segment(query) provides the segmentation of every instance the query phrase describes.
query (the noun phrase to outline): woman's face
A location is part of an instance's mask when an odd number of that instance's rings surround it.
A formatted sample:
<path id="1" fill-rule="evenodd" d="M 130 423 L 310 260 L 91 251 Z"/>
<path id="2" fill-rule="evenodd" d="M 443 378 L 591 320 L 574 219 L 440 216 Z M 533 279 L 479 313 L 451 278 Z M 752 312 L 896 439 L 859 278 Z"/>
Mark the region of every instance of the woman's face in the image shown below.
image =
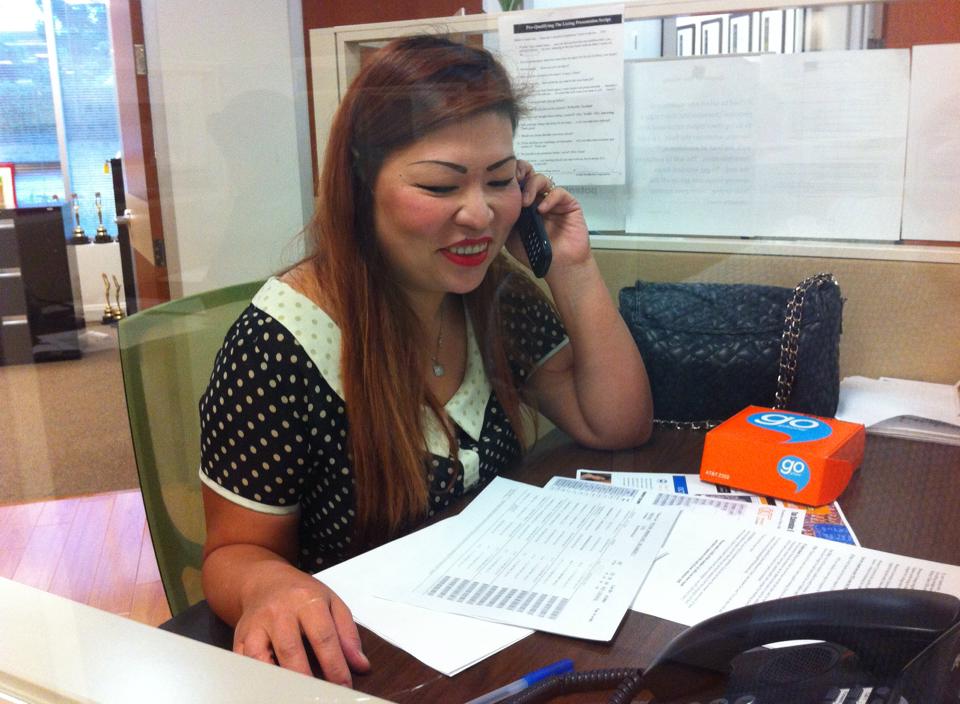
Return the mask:
<path id="1" fill-rule="evenodd" d="M 487 112 L 430 132 L 419 140 L 390 154 L 384 162 L 374 184 L 374 222 L 378 244 L 401 286 L 414 295 L 451 292 L 467 293 L 480 284 L 492 260 L 499 252 L 519 215 L 521 196 L 516 177 L 516 161 L 513 154 L 513 132 L 509 118 L 497 113 Z"/>

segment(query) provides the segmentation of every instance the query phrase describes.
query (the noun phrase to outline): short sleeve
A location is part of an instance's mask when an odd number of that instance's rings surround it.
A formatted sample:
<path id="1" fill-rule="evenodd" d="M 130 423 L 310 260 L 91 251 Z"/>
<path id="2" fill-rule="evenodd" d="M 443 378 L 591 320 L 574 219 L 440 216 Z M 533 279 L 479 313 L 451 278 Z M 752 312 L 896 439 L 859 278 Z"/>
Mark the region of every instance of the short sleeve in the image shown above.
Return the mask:
<path id="1" fill-rule="evenodd" d="M 504 332 L 509 341 L 507 347 L 508 361 L 520 386 L 541 365 L 568 343 L 566 332 L 554 307 L 544 294 L 531 283 L 528 287 L 504 294 L 500 306 L 501 319 Z"/>
<path id="2" fill-rule="evenodd" d="M 235 503 L 262 512 L 282 514 L 293 512 L 298 506 L 309 467 L 311 432 L 307 422 L 312 406 L 308 395 L 311 385 L 309 361 L 296 340 L 284 327 L 254 306 L 249 306 L 230 330 L 217 356 L 208 387 L 199 404 L 201 427 L 201 480 L 210 488 Z"/>

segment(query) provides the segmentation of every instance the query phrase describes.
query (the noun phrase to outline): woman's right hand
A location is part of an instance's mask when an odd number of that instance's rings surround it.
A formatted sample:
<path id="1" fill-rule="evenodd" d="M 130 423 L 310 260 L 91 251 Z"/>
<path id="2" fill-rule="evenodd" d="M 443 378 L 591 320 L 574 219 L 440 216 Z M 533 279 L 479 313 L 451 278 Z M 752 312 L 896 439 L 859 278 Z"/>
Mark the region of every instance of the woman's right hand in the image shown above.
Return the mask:
<path id="1" fill-rule="evenodd" d="M 242 597 L 242 614 L 236 625 L 233 648 L 235 652 L 269 663 L 276 663 L 285 668 L 308 675 L 312 674 L 304 640 L 312 648 L 326 680 L 348 687 L 352 685 L 351 671 L 366 672 L 371 667 L 362 650 L 359 634 L 348 607 L 328 586 L 290 565 L 276 563 L 258 566 L 267 568 L 248 581 Z"/>
<path id="2" fill-rule="evenodd" d="M 227 623 L 235 624 L 234 651 L 308 675 L 312 674 L 307 654 L 308 646 L 314 652 L 326 680 L 351 687 L 351 671 L 366 672 L 370 666 L 362 651 L 358 632 L 349 609 L 330 588 L 293 565 L 298 549 L 297 535 L 299 520 L 298 513 L 277 515 L 253 511 L 230 501 L 203 485 L 202 492 L 207 531 L 202 572 L 204 594 L 212 610 Z"/>

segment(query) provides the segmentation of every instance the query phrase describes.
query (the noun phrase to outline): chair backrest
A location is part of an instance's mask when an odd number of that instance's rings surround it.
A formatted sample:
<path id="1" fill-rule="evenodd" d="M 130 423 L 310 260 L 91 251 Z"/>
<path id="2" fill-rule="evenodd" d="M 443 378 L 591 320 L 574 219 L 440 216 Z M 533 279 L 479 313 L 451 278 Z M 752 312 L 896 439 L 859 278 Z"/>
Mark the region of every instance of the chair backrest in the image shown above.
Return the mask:
<path id="1" fill-rule="evenodd" d="M 200 577 L 201 556 L 205 530 L 198 475 L 200 455 L 198 402 L 208 383 L 216 354 L 228 329 L 263 283 L 253 282 L 202 293 L 155 306 L 120 321 L 118 334 L 124 387 L 135 456 L 149 529 L 165 593 L 174 616 L 203 598 Z"/>

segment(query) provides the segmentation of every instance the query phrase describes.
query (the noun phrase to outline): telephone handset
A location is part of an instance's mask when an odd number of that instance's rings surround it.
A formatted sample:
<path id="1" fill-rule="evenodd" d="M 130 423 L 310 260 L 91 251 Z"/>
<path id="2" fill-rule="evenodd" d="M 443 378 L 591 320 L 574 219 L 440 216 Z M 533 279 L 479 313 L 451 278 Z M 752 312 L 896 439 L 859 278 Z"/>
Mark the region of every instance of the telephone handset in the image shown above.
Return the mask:
<path id="1" fill-rule="evenodd" d="M 536 277 L 542 278 L 546 275 L 552 260 L 552 250 L 542 218 L 533 205 L 521 208 L 520 215 L 516 224 L 532 271 Z"/>
<path id="2" fill-rule="evenodd" d="M 809 594 L 756 604 L 717 615 L 681 633 L 656 657 L 644 675 L 642 687 L 654 693 L 653 704 L 809 704 L 935 704 L 960 701 L 960 599 L 943 593 L 900 589 L 857 589 Z M 758 648 L 769 643 L 801 639 L 825 642 L 771 649 Z"/>

